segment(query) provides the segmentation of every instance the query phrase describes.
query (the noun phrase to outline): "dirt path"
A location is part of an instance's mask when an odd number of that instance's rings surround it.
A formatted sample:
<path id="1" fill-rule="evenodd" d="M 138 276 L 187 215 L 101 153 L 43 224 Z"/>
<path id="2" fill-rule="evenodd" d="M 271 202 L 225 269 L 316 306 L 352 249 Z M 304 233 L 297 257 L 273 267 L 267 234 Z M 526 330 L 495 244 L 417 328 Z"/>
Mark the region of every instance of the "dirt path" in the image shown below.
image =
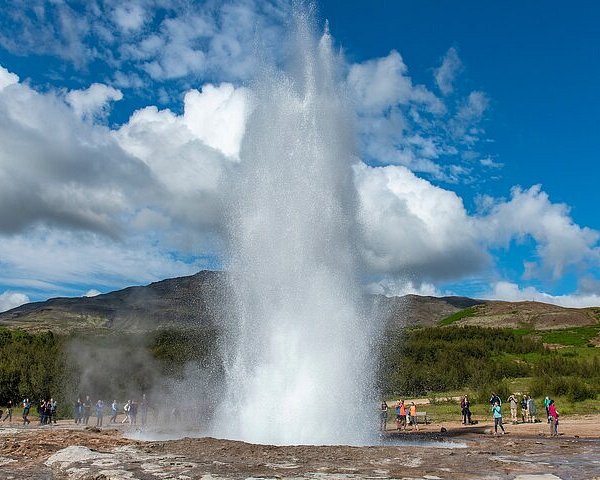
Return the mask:
<path id="1" fill-rule="evenodd" d="M 561 426 L 563 433 L 559 438 L 550 438 L 546 433 L 546 424 L 508 425 L 508 435 L 495 436 L 488 433 L 490 425 L 463 426 L 457 423 L 428 425 L 418 433 L 398 433 L 390 431 L 382 436 L 378 445 L 361 447 L 339 446 L 281 446 L 259 445 L 209 438 L 187 438 L 170 441 L 136 441 L 125 437 L 121 425 L 100 430 L 84 429 L 69 422 L 60 422 L 58 426 L 16 428 L 0 427 L 0 479 L 15 480 L 28 479 L 131 480 L 201 479 L 205 480 L 263 478 L 339 480 L 352 478 L 461 479 L 600 479 L 600 415 L 566 419 Z M 448 430 L 440 433 L 442 427 Z"/>

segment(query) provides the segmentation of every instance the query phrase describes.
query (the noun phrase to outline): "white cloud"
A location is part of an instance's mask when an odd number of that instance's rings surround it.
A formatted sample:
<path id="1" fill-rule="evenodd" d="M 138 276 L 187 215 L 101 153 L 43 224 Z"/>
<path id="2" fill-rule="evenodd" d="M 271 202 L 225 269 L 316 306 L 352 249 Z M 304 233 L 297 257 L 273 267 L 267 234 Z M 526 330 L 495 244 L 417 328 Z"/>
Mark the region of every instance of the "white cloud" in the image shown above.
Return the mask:
<path id="1" fill-rule="evenodd" d="M 114 21 L 124 33 L 128 33 L 137 31 L 141 29 L 147 17 L 145 9 L 142 5 L 133 2 L 129 2 L 126 4 L 119 4 L 114 10 Z"/>
<path id="2" fill-rule="evenodd" d="M 435 95 L 421 85 L 413 85 L 411 78 L 407 74 L 407 68 L 398 52 L 394 50 L 386 57 L 370 60 L 360 64 L 355 64 L 350 67 L 347 81 L 358 105 L 359 109 L 371 112 L 380 112 L 396 105 L 407 105 L 411 103 L 423 105 L 430 112 L 439 114 L 445 111 L 443 103 L 437 99 Z"/>
<path id="3" fill-rule="evenodd" d="M 221 213 L 221 190 L 224 176 L 231 165 L 239 161 L 238 155 L 247 117 L 250 109 L 248 91 L 243 88 L 235 89 L 231 84 L 223 84 L 219 86 L 205 85 L 201 92 L 194 89 L 185 95 L 183 114 L 179 116 L 168 110 L 159 110 L 155 107 L 149 107 L 136 111 L 131 117 L 114 135 L 120 146 L 132 156 L 141 160 L 149 167 L 164 190 L 163 194 L 157 198 L 155 204 L 165 209 L 170 219 L 178 221 L 189 227 L 191 235 L 203 235 L 202 230 L 218 229 Z M 144 217 L 137 216 L 134 223 L 138 226 L 151 220 L 166 226 L 167 221 L 164 215 L 151 215 L 144 210 Z"/>
<path id="4" fill-rule="evenodd" d="M 366 286 L 366 291 L 373 294 L 384 295 L 390 297 L 395 296 L 414 295 L 439 297 L 443 295 L 434 284 L 426 282 L 419 283 L 415 283 L 403 277 L 386 277 L 378 281 L 371 283 Z"/>
<path id="5" fill-rule="evenodd" d="M 29 302 L 30 300 L 28 296 L 22 293 L 15 292 L 11 291 L 6 291 L 0 294 L 0 312 L 3 312 L 12 309 Z"/>
<path id="6" fill-rule="evenodd" d="M 359 222 L 362 228 L 364 240 L 364 256 L 367 264 L 373 271 L 390 275 L 402 274 L 419 282 L 429 279 L 434 280 L 459 277 L 477 272 L 485 266 L 489 260 L 485 249 L 480 243 L 473 219 L 468 216 L 461 200 L 455 193 L 434 186 L 425 180 L 418 178 L 406 168 L 399 166 L 392 166 L 376 168 L 360 165 L 355 168 L 355 178 L 360 200 Z"/>
<path id="7" fill-rule="evenodd" d="M 483 217 L 479 223 L 483 236 L 492 245 L 508 247 L 511 241 L 529 237 L 535 239 L 537 257 L 536 261 L 528 265 L 528 274 L 533 277 L 543 277 L 547 271 L 556 280 L 570 267 L 582 267 L 589 263 L 597 265 L 600 261 L 600 249 L 598 242 L 600 235 L 597 231 L 577 225 L 570 216 L 569 206 L 562 204 L 552 203 L 546 193 L 542 191 L 540 184 L 525 190 L 515 186 L 512 190 L 510 200 L 494 204 L 487 215 Z"/>
<path id="8" fill-rule="evenodd" d="M 226 84 L 206 87 L 186 95 L 182 115 L 151 106 L 137 111 L 117 131 L 98 124 L 81 112 L 95 112 L 107 97 L 114 96 L 114 92 L 89 90 L 70 99 L 83 119 L 66 103 L 66 99 L 52 92 L 38 93 L 27 85 L 16 83 L 0 92 L 0 260 L 3 266 L 2 282 L 6 285 L 23 285 L 33 292 L 64 291 L 77 282 L 119 287 L 132 283 L 191 273 L 201 266 L 193 259 L 197 256 L 219 254 L 218 233 L 221 227 L 221 201 L 223 176 L 238 162 L 239 147 L 250 105 L 247 90 Z M 185 260 L 171 258 L 174 251 Z"/>
<path id="9" fill-rule="evenodd" d="M 15 84 L 19 82 L 19 77 L 15 74 L 0 66 L 0 91 L 4 90 L 8 86 Z"/>
<path id="10" fill-rule="evenodd" d="M 510 249 L 512 242 L 531 238 L 534 242 L 534 258 L 524 262 L 524 277 L 545 280 L 549 278 L 558 279 L 569 269 L 576 269 L 579 273 L 600 264 L 599 232 L 576 224 L 571 217 L 567 205 L 552 203 L 539 185 L 526 190 L 514 187 L 510 199 L 506 201 L 480 196 L 478 214 L 472 215 L 467 214 L 461 199 L 455 193 L 435 186 L 400 166 L 370 167 L 360 164 L 355 169 L 355 179 L 360 201 L 359 221 L 363 236 L 363 253 L 369 272 L 383 275 L 383 280 L 369 287 L 379 292 L 403 292 L 406 288 L 418 290 L 421 286 L 447 280 L 478 276 L 491 267 L 490 250 L 499 248 Z M 590 295 L 576 297 L 592 302 L 596 296 L 596 291 Z M 561 298 L 551 299 L 552 303 L 569 301 Z M 592 285 L 592 280 L 588 279 L 587 285 Z"/>
<path id="11" fill-rule="evenodd" d="M 122 227 L 119 217 L 127 212 L 133 202 L 152 196 L 154 185 L 151 173 L 142 162 L 126 154 L 113 139 L 106 128 L 82 121 L 60 98 L 51 92 L 42 94 L 21 83 L 0 91 L 0 233 L 19 231 L 39 222 L 91 230 L 118 237 Z"/>
<path id="12" fill-rule="evenodd" d="M 454 91 L 454 83 L 456 76 L 462 69 L 462 63 L 455 48 L 450 48 L 444 56 L 441 66 L 434 71 L 434 76 L 437 86 L 444 95 L 448 95 Z"/>
<path id="13" fill-rule="evenodd" d="M 495 161 L 490 157 L 486 157 L 482 159 L 480 159 L 480 164 L 485 167 L 497 169 L 501 168 L 505 165 L 503 163 Z"/>
<path id="14" fill-rule="evenodd" d="M 83 90 L 72 90 L 67 93 L 66 98 L 67 103 L 72 107 L 75 114 L 81 118 L 86 118 L 95 119 L 105 117 L 108 113 L 108 106 L 110 101 L 118 101 L 122 99 L 123 95 L 121 91 L 103 84 L 95 83 Z"/>
<path id="15" fill-rule="evenodd" d="M 79 67 L 98 57 L 98 51 L 85 43 L 93 29 L 93 11 L 80 12 L 73 8 L 66 2 L 47 2 L 43 0 L 32 0 L 25 3 L 18 1 L 9 1 L 2 4 L 3 27 L 0 31 L 0 45 L 7 50 L 16 53 L 21 54 L 33 52 L 41 54 L 51 54 L 70 61 Z"/>
<path id="16" fill-rule="evenodd" d="M 194 273 L 203 266 L 195 262 L 185 262 L 172 256 L 167 248 L 161 248 L 148 232 L 140 236 L 131 235 L 125 242 L 115 242 L 108 238 L 87 232 L 72 232 L 51 228 L 37 227 L 22 233 L 2 238 L 0 245 L 0 258 L 3 264 L 1 283 L 9 285 L 21 285 L 21 290 L 65 293 L 65 285 L 84 285 L 92 283 L 108 290 L 125 286 L 151 282 L 166 278 Z M 42 283 L 23 281 L 31 278 L 44 279 Z M 73 290 L 72 295 L 80 295 L 79 291 Z"/>
<path id="17" fill-rule="evenodd" d="M 101 292 L 95 289 L 90 289 L 82 296 L 87 297 L 93 297 L 97 296 L 101 294 Z"/>
<path id="18" fill-rule="evenodd" d="M 239 160 L 239 150 L 252 102 L 248 90 L 224 83 L 186 92 L 182 115 L 152 106 L 138 110 L 116 131 L 97 124 L 111 101 L 122 99 L 122 91 L 96 83 L 87 89 L 69 92 L 64 99 L 53 93 L 38 93 L 0 66 L 0 234 L 20 241 L 27 256 L 43 251 L 44 275 L 37 287 L 48 288 L 71 279 L 103 277 L 106 285 L 129 281 L 128 267 L 137 280 L 187 272 L 188 263 L 170 258 L 170 251 L 186 254 L 215 252 L 211 237 L 222 228 L 222 182 Z M 434 282 L 477 274 L 490 265 L 489 248 L 509 247 L 511 242 L 528 236 L 536 242 L 537 258 L 525 266 L 529 276 L 542 276 L 549 270 L 556 279 L 568 268 L 598 263 L 598 232 L 576 225 L 565 205 L 552 204 L 541 188 L 514 189 L 511 200 L 481 199 L 478 215 L 468 215 L 461 198 L 420 178 L 401 166 L 375 168 L 362 165 L 356 167 L 356 184 L 361 201 L 360 222 L 363 232 L 363 254 L 369 270 L 385 277 L 377 288 L 389 291 L 435 291 Z M 79 20 L 66 4 L 34 2 L 40 13 L 24 19 L 21 47 L 2 33 L 0 43 L 15 52 L 26 50 L 57 54 L 79 65 L 99 58 L 116 68 L 114 82 L 123 88 L 141 88 L 147 80 L 144 70 L 157 80 L 212 78 L 246 79 L 254 71 L 254 31 L 259 30 L 270 56 L 280 56 L 281 19 L 287 9 L 276 1 L 258 3 L 237 0 L 209 8 L 181 9 L 177 2 L 161 2 L 165 17 L 156 18 L 154 2 L 132 2 L 124 5 L 106 0 L 85 8 Z M 473 147 L 485 134 L 480 126 L 491 103 L 484 92 L 475 91 L 453 103 L 414 83 L 400 54 L 393 50 L 388 56 L 349 66 L 346 85 L 355 100 L 366 161 L 397 164 L 447 180 L 469 176 L 472 170 L 460 164 L 448 164 L 447 157 L 463 158 L 472 163 L 479 157 Z M 451 48 L 434 76 L 442 94 L 451 94 L 461 61 Z M 32 265 L 19 274 L 16 243 L 0 251 L 10 259 L 12 283 L 31 283 Z M 164 99 L 175 98 L 176 92 L 165 85 L 159 90 Z M 500 165 L 489 156 L 478 162 L 485 167 L 496 168 Z M 143 264 L 155 265 L 152 275 L 143 278 Z M 49 252 L 58 252 L 74 265 L 64 265 Z M 160 28 L 145 32 L 144 23 L 153 20 Z M 148 250 L 148 256 L 134 256 L 128 249 Z M 51 233 L 47 244 L 39 238 L 43 228 Z M 6 12 L 11 19 L 20 18 L 13 7 Z M 400 284 L 398 275 L 408 275 L 410 283 Z M 117 261 L 98 253 L 105 248 Z M 92 266 L 95 256 L 107 266 Z"/>
<path id="19" fill-rule="evenodd" d="M 596 294 L 583 294 L 553 295 L 542 292 L 533 287 L 520 287 L 516 284 L 505 281 L 494 283 L 491 293 L 485 296 L 490 299 L 509 301 L 535 301 L 557 305 L 565 307 L 578 308 L 600 306 L 600 295 Z"/>
<path id="20" fill-rule="evenodd" d="M 3 28 L 0 32 L 0 46 L 13 53 L 23 55 L 31 53 L 55 55 L 72 63 L 76 68 L 85 67 L 91 62 L 99 62 L 110 68 L 123 72 L 135 71 L 156 81 L 186 78 L 193 81 L 200 76 L 216 76 L 223 80 L 248 79 L 256 66 L 257 48 L 275 58 L 279 55 L 285 20 L 289 17 L 290 3 L 286 0 L 270 0 L 263 2 L 244 0 L 182 2 L 178 0 L 134 0 L 127 2 L 104 0 L 81 2 L 75 7 L 66 2 L 49 2 L 42 0 L 31 0 L 25 4 L 19 0 L 8 0 L 3 6 Z"/>
<path id="21" fill-rule="evenodd" d="M 470 178 L 472 171 L 471 165 L 461 165 L 481 155 L 474 149 L 485 133 L 480 125 L 488 108 L 489 100 L 483 92 L 473 91 L 466 97 L 457 101 L 440 98 L 422 85 L 415 85 L 408 73 L 408 69 L 399 53 L 393 50 L 388 56 L 369 60 L 363 63 L 351 65 L 347 77 L 347 85 L 359 116 L 358 126 L 360 130 L 363 154 L 370 163 L 403 165 L 414 171 L 428 174 L 439 180 L 453 182 Z M 439 70 L 440 81 L 446 90 L 450 87 L 450 64 L 456 54 L 452 48 L 448 54 L 443 76 Z"/>
<path id="22" fill-rule="evenodd" d="M 489 100 L 486 94 L 480 91 L 472 91 L 462 103 L 455 115 L 448 123 L 448 128 L 451 135 L 458 142 L 471 146 L 478 142 L 484 131 L 478 126 L 489 106 Z"/>
<path id="23" fill-rule="evenodd" d="M 245 88 L 236 88 L 230 84 L 225 83 L 218 86 L 208 84 L 203 87 L 201 92 L 197 90 L 191 90 L 186 93 L 184 102 L 185 106 L 183 121 L 193 134 L 207 145 L 220 151 L 226 156 L 239 159 L 239 151 L 250 109 L 249 94 Z"/>

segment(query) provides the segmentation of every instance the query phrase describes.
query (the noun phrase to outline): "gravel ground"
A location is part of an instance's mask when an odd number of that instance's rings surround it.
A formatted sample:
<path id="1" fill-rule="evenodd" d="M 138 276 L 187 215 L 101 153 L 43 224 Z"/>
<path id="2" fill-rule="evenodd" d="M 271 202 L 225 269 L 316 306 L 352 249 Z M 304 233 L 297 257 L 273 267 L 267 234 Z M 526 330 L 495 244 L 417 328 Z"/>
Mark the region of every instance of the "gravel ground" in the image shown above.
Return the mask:
<path id="1" fill-rule="evenodd" d="M 571 479 L 600 479 L 600 416 L 587 416 L 563 422 L 561 437 L 552 438 L 545 434 L 545 424 L 507 425 L 508 435 L 492 436 L 489 424 L 466 427 L 459 424 L 444 424 L 446 432 L 440 433 L 442 425 L 429 425 L 418 433 L 387 431 L 376 446 L 282 446 L 260 445 L 210 438 L 187 438 L 165 441 L 141 441 L 130 438 L 141 433 L 125 429 L 120 425 L 101 429 L 80 427 L 68 422 L 59 422 L 57 426 L 0 427 L 0 479 L 26 479 L 131 480 L 276 478 L 283 479 L 430 479 L 511 479 L 524 480 Z M 148 431 L 143 437 L 152 438 Z"/>

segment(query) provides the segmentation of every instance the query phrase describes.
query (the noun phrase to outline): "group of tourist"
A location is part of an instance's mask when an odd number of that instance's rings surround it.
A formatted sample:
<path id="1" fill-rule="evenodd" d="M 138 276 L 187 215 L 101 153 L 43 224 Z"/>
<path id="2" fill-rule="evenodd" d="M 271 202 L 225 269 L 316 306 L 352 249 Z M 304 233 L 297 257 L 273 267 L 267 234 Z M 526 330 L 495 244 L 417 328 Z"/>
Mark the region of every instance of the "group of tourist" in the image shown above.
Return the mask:
<path id="1" fill-rule="evenodd" d="M 521 419 L 523 423 L 535 423 L 536 419 L 537 409 L 533 397 L 526 394 L 522 396 L 520 402 L 515 394 L 511 394 L 507 400 L 510 406 L 512 424 L 518 424 L 518 408 L 520 405 L 521 411 Z M 558 436 L 559 412 L 557 411 L 555 402 L 546 395 L 544 402 L 547 420 L 550 428 L 550 436 Z M 499 427 L 503 435 L 506 433 L 502 420 L 502 401 L 497 394 L 492 393 L 490 400 L 491 407 L 494 420 L 494 434 L 498 434 Z"/>
<path id="2" fill-rule="evenodd" d="M 37 406 L 37 411 L 40 425 L 57 424 L 57 401 L 53 398 L 48 399 L 41 399 Z M 22 400 L 21 404 L 23 409 L 22 414 L 22 421 L 23 425 L 27 425 L 31 423 L 29 417 L 32 406 L 32 402 L 27 398 Z M 0 410 L 0 417 L 3 423 L 7 420 L 12 424 L 12 420 L 14 405 L 11 399 L 7 403 L 6 411 Z"/>
<path id="3" fill-rule="evenodd" d="M 535 423 L 537 410 L 533 397 L 524 394 L 519 402 L 517 394 L 511 394 L 507 400 L 510 406 L 511 418 L 512 424 L 518 424 L 518 409 L 520 406 L 521 412 L 521 419 L 522 423 Z"/>
<path id="4" fill-rule="evenodd" d="M 121 409 L 116 399 L 111 402 L 109 411 L 101 398 L 93 406 L 89 396 L 86 396 L 85 401 L 78 398 L 74 404 L 74 422 L 88 425 L 89 419 L 92 415 L 92 407 L 96 422 L 97 427 L 103 426 L 104 417 L 110 412 L 109 423 L 117 423 L 117 418 Z M 138 412 L 138 408 L 141 414 L 141 425 L 146 425 L 149 406 L 145 393 L 140 402 L 130 399 L 123 405 L 122 410 L 125 416 L 121 422 L 123 424 L 128 423 L 133 425 L 137 425 Z"/>
<path id="5" fill-rule="evenodd" d="M 121 411 L 125 415 L 121 423 L 128 423 L 136 426 L 138 419 L 138 411 L 139 409 L 141 425 L 146 425 L 149 406 L 145 393 L 139 403 L 134 400 L 128 400 L 121 408 L 115 399 L 108 407 L 101 398 L 93 404 L 88 394 L 83 401 L 79 397 L 74 403 L 74 423 L 88 425 L 90 417 L 96 417 L 96 426 L 103 426 L 104 417 L 110 414 L 109 423 L 117 423 L 117 418 Z M 57 423 L 57 402 L 53 397 L 46 400 L 42 399 L 37 406 L 37 411 L 40 425 L 49 425 Z M 23 409 L 22 414 L 22 425 L 28 425 L 32 422 L 29 417 L 31 412 L 32 404 L 29 398 L 24 398 L 21 403 Z M 0 410 L 0 417 L 4 423 L 7 419 L 11 424 L 14 406 L 13 402 L 9 400 L 5 411 Z"/>
<path id="6" fill-rule="evenodd" d="M 529 395 L 525 394 L 519 399 L 516 394 L 511 394 L 507 400 L 510 407 L 512 425 L 518 423 L 518 411 L 520 406 L 521 419 L 522 423 L 537 423 L 537 409 L 534 399 Z M 409 424 L 412 430 L 419 431 L 417 409 L 414 400 L 408 404 L 403 400 L 398 400 L 394 405 L 396 426 L 398 431 L 406 431 Z M 494 434 L 498 434 L 500 429 L 501 435 L 506 433 L 503 422 L 502 407 L 502 400 L 496 393 L 492 393 L 489 401 L 494 422 Z M 551 436 L 558 436 L 559 415 L 554 401 L 546 395 L 544 403 Z M 460 404 L 462 421 L 462 425 L 470 425 L 477 422 L 472 421 L 471 405 L 468 395 L 464 395 L 461 399 Z M 385 432 L 387 428 L 389 407 L 386 401 L 382 401 L 380 411 L 380 429 Z"/>
<path id="7" fill-rule="evenodd" d="M 414 401 L 409 404 L 411 405 L 406 405 L 404 401 L 399 399 L 395 404 L 394 408 L 395 412 L 395 418 L 396 426 L 398 431 L 407 430 L 408 425 L 412 426 L 410 431 L 414 430 L 418 431 L 418 421 L 417 408 Z M 388 418 L 388 407 L 387 402 L 383 401 L 381 405 L 381 427 L 382 431 L 386 431 Z"/>

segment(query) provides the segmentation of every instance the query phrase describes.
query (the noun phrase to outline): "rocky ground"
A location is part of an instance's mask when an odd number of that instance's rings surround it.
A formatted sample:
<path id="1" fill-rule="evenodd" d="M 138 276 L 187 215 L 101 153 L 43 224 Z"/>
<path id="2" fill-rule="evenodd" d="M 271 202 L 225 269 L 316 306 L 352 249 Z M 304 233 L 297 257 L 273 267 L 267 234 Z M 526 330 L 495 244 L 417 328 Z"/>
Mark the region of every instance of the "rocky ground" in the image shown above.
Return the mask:
<path id="1" fill-rule="evenodd" d="M 495 436 L 490 433 L 490 425 L 463 426 L 459 424 L 445 424 L 446 432 L 440 433 L 442 425 L 429 425 L 418 432 L 386 432 L 379 445 L 361 447 L 339 446 L 282 446 L 260 445 L 210 438 L 188 438 L 166 441 L 141 441 L 128 438 L 141 432 L 123 430 L 121 425 L 101 429 L 79 427 L 67 422 L 61 422 L 56 426 L 0 426 L 0 479 L 78 479 L 82 480 L 135 479 L 139 480 L 280 478 L 285 479 L 458 479 L 600 479 L 600 416 L 588 416 L 563 421 L 561 437 L 552 438 L 547 435 L 545 424 L 507 425 L 508 435 Z"/>

